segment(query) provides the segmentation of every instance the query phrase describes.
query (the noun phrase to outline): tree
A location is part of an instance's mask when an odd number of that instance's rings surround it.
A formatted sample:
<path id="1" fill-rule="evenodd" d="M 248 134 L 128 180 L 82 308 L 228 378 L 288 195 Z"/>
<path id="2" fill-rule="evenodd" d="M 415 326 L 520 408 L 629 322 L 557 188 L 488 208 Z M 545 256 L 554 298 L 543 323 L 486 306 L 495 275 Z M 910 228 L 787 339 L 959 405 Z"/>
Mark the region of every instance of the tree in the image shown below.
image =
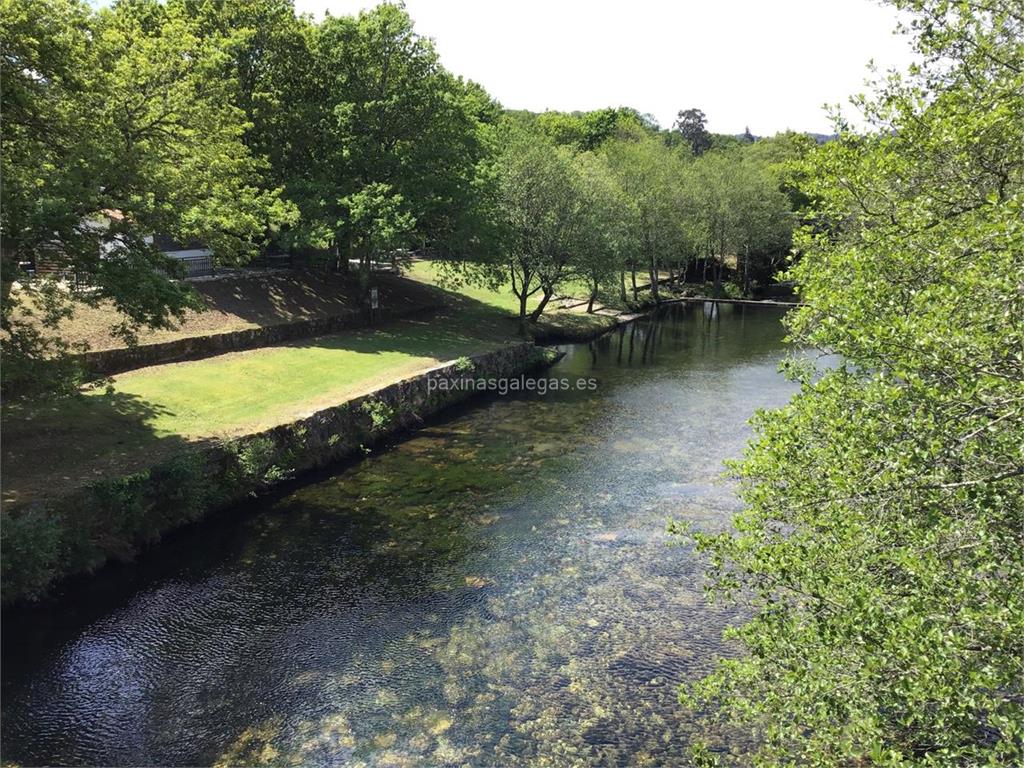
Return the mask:
<path id="1" fill-rule="evenodd" d="M 357 17 L 329 17 L 315 29 L 312 46 L 320 89 L 315 98 L 319 106 L 322 133 L 308 176 L 310 183 L 296 193 L 305 218 L 320 223 L 320 230 L 335 247 L 343 264 L 352 256 L 359 258 L 365 280 L 378 238 L 363 225 L 378 218 L 357 215 L 352 203 L 389 195 L 387 206 L 404 225 L 389 230 L 404 235 L 389 240 L 394 247 L 401 243 L 442 247 L 464 232 L 465 212 L 471 210 L 477 167 L 485 149 L 480 130 L 481 123 L 495 118 L 493 106 L 479 87 L 462 82 L 443 69 L 430 40 L 416 34 L 408 14 L 397 5 L 384 4 Z"/>
<path id="2" fill-rule="evenodd" d="M 679 111 L 673 127 L 689 147 L 693 156 L 699 156 L 712 147 L 712 138 L 706 127 L 706 116 L 700 109 L 693 108 Z"/>
<path id="3" fill-rule="evenodd" d="M 77 302 L 111 301 L 124 319 L 114 330 L 131 343 L 138 326 L 162 327 L 174 322 L 191 302 L 188 288 L 169 279 L 177 267 L 151 244 L 149 236 L 164 232 L 183 242 L 199 240 L 208 244 L 221 262 L 236 263 L 249 258 L 270 223 L 289 218 L 275 192 L 258 188 L 259 165 L 242 142 L 244 119 L 231 102 L 233 82 L 222 75 L 227 43 L 221 36 L 206 36 L 180 6 L 163 6 L 153 2 L 123 3 L 95 14 L 74 0 L 4 0 L 1 31 L 5 59 L 3 141 L 3 307 L 0 319 L 5 335 L 4 385 L 6 390 L 73 386 L 74 380 L 59 362 L 67 347 L 51 333 Z M 29 302 L 24 291 L 12 292 L 19 262 L 42 259 L 59 274 L 88 278 L 90 291 L 65 290 L 57 281 L 42 282 Z M 43 309 L 40 324 L 25 316 Z M 54 376 L 42 375 L 55 366 Z"/>
<path id="4" fill-rule="evenodd" d="M 766 173 L 774 177 L 780 189 L 789 199 L 791 211 L 798 214 L 811 202 L 803 190 L 807 169 L 806 159 L 818 144 L 809 134 L 786 131 L 773 136 L 759 139 L 756 143 L 744 150 L 744 157 L 762 167 Z"/>
<path id="5" fill-rule="evenodd" d="M 867 136 L 846 132 L 811 156 L 805 183 L 813 220 L 797 238 L 806 255 L 792 271 L 804 303 L 787 320 L 794 343 L 834 354 L 836 363 L 818 372 L 799 359 L 789 363 L 801 389 L 786 408 L 757 416 L 755 438 L 738 470 L 747 507 L 734 521 L 734 532 L 697 536 L 719 594 L 744 596 L 749 620 L 732 633 L 747 653 L 721 663 L 686 699 L 758 730 L 760 764 L 813 765 L 1017 765 L 1024 762 L 1024 481 L 1024 67 L 1024 21 L 1017 1 L 985 0 L 968 5 L 932 0 L 898 0 L 896 7 L 906 12 L 922 63 L 905 78 L 888 78 L 875 99 L 859 102 L 874 128 Z"/>
<path id="6" fill-rule="evenodd" d="M 608 145 L 606 154 L 622 189 L 635 208 L 636 214 L 632 219 L 634 229 L 631 234 L 641 261 L 647 270 L 653 300 L 659 301 L 660 270 L 663 266 L 687 251 L 684 222 L 686 211 L 680 182 L 684 169 L 677 154 L 658 140 L 645 138 L 637 140 L 624 140 Z M 636 299 L 635 274 L 637 263 L 633 262 L 634 299 Z"/>
<path id="7" fill-rule="evenodd" d="M 323 137 L 322 88 L 317 78 L 312 50 L 313 24 L 308 17 L 296 16 L 292 0 L 179 0 L 205 35 L 218 36 L 227 42 L 223 75 L 236 85 L 232 102 L 243 112 L 246 124 L 243 139 L 253 156 L 265 160 L 262 176 L 263 186 L 268 189 L 282 188 L 287 197 L 299 201 L 314 193 L 311 173 L 316 167 Z M 317 225 L 294 218 L 270 234 L 274 246 L 287 249 L 320 243 Z"/>
<path id="8" fill-rule="evenodd" d="M 693 163 L 692 197 L 696 208 L 698 240 L 704 244 L 704 254 L 716 261 L 715 282 L 721 282 L 726 260 L 733 257 L 743 292 L 749 295 L 753 278 L 765 279 L 771 276 L 771 266 L 789 251 L 793 224 L 788 198 L 780 191 L 777 178 L 745 149 L 728 152 L 715 151 L 706 154 Z"/>
<path id="9" fill-rule="evenodd" d="M 582 219 L 573 248 L 572 271 L 588 283 L 589 289 L 587 312 L 592 314 L 600 286 L 620 274 L 631 253 L 630 232 L 633 209 L 603 157 L 588 152 L 576 156 L 575 161 Z"/>
<path id="10" fill-rule="evenodd" d="M 730 191 L 731 205 L 738 214 L 734 219 L 734 244 L 739 282 L 743 295 L 751 295 L 754 280 L 764 283 L 772 278 L 791 248 L 793 227 L 793 218 L 788 199 L 778 186 L 776 180 L 761 167 L 744 158 L 735 175 L 735 185 Z"/>
<path id="11" fill-rule="evenodd" d="M 545 112 L 536 117 L 537 127 L 556 144 L 568 146 L 578 151 L 594 151 L 615 134 L 621 125 L 635 124 L 639 119 L 632 111 L 625 109 L 606 108 L 585 112 L 564 113 L 560 112 Z"/>
<path id="12" fill-rule="evenodd" d="M 539 318 L 558 285 L 568 276 L 585 211 L 582 205 L 571 155 L 568 150 L 553 145 L 541 136 L 509 126 L 496 162 L 498 186 L 497 214 L 503 235 L 501 252 L 507 266 L 513 291 L 519 300 L 520 332 L 526 332 L 528 298 L 541 292 L 541 299 L 528 318 L 534 322 Z"/>
<path id="13" fill-rule="evenodd" d="M 415 220 L 405 207 L 403 197 L 386 184 L 372 183 L 363 187 L 357 192 L 343 199 L 342 203 L 349 213 L 349 226 L 355 231 L 360 233 L 360 247 L 358 251 L 364 260 L 364 269 L 359 273 L 364 282 L 364 288 L 368 288 L 368 260 L 372 255 L 392 252 L 407 242 L 415 226 Z"/>

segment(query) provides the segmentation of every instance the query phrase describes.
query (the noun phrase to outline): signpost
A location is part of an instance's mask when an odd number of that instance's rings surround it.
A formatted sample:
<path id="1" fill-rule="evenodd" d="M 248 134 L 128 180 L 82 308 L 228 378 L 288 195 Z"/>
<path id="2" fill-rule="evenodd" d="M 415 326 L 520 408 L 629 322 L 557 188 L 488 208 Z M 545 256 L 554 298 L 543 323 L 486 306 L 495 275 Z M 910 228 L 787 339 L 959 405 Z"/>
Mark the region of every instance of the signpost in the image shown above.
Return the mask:
<path id="1" fill-rule="evenodd" d="M 379 307 L 379 293 L 377 287 L 371 287 L 369 290 L 369 300 L 370 308 L 369 319 L 371 324 L 376 323 Z"/>

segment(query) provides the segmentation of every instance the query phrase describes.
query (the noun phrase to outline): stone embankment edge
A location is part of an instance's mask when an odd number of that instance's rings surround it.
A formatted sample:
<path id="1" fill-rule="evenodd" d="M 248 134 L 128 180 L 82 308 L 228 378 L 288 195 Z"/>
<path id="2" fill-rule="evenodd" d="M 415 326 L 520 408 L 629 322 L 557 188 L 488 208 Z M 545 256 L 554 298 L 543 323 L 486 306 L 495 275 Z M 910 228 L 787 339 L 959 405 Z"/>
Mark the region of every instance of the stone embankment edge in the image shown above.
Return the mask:
<path id="1" fill-rule="evenodd" d="M 80 353 L 73 358 L 92 376 L 106 376 L 148 366 L 205 358 L 230 352 L 248 350 L 291 341 L 362 328 L 444 308 L 444 303 L 436 302 L 397 309 L 376 311 L 371 320 L 367 309 L 353 310 L 335 315 L 245 329 L 188 337 L 161 342 Z"/>
<path id="2" fill-rule="evenodd" d="M 171 459 L 129 476 L 105 479 L 60 497 L 5 511 L 2 531 L 2 600 L 8 604 L 44 597 L 61 580 L 90 573 L 109 561 L 130 560 L 165 533 L 228 507 L 308 472 L 363 454 L 368 448 L 401 431 L 416 427 L 430 416 L 478 394 L 474 387 L 439 387 L 440 379 L 463 381 L 517 376 L 549 366 L 562 355 L 528 342 L 517 342 L 474 356 L 443 364 L 295 421 L 241 437 L 185 450 Z"/>
<path id="3" fill-rule="evenodd" d="M 560 326 L 556 323 L 534 326 L 532 335 L 536 343 L 547 345 L 578 343 L 585 343 L 642 318 L 649 318 L 658 308 L 674 304 L 697 303 L 734 304 L 732 305 L 792 308 L 802 305 L 797 302 L 790 302 L 762 299 L 754 300 L 693 296 L 691 297 L 675 297 L 663 299 L 657 303 L 648 303 L 632 312 L 624 311 L 613 314 L 600 312 L 594 314 L 610 319 L 609 324 L 580 328 L 569 325 Z M 571 316 L 572 312 L 562 312 Z"/>

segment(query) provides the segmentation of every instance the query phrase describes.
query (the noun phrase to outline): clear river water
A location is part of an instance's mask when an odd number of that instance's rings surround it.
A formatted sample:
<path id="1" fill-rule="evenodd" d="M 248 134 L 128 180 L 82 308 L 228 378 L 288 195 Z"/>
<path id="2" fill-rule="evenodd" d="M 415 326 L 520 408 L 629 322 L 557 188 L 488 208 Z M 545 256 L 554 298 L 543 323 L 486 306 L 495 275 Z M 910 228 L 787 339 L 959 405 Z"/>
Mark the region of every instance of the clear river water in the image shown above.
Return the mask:
<path id="1" fill-rule="evenodd" d="M 135 565 L 112 566 L 48 604 L 3 615 L 2 745 L 4 764 L 373 766 L 660 765 L 680 763 L 697 726 L 677 702 L 678 685 L 709 670 L 716 656 L 730 652 L 719 638 L 734 610 L 703 601 L 700 557 L 665 533 L 668 519 L 682 519 L 708 530 L 726 526 L 738 503 L 721 461 L 741 455 L 755 408 L 783 405 L 795 388 L 776 371 L 783 354 L 781 311 L 772 308 L 672 306 L 588 344 L 571 345 L 546 378 L 596 378 L 596 387 L 490 397 L 448 412 L 384 450 L 172 535 Z M 729 749 L 729 734 L 709 734 Z"/>

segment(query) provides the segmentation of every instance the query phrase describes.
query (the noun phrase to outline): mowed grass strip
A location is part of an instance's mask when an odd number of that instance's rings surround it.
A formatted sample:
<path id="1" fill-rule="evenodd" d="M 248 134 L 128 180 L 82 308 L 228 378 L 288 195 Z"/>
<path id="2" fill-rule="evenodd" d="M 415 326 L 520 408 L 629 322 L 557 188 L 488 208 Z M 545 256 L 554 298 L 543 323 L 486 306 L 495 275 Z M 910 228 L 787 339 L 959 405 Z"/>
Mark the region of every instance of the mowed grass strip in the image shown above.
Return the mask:
<path id="1" fill-rule="evenodd" d="M 157 436 L 178 435 L 191 439 L 244 434 L 286 422 L 445 361 L 494 348 L 504 340 L 504 335 L 492 333 L 493 327 L 465 324 L 449 314 L 414 320 L 406 320 L 383 327 L 312 339 L 200 360 L 137 370 L 114 378 L 114 391 L 158 407 L 146 422 Z M 105 398 L 102 392 L 91 396 Z"/>

